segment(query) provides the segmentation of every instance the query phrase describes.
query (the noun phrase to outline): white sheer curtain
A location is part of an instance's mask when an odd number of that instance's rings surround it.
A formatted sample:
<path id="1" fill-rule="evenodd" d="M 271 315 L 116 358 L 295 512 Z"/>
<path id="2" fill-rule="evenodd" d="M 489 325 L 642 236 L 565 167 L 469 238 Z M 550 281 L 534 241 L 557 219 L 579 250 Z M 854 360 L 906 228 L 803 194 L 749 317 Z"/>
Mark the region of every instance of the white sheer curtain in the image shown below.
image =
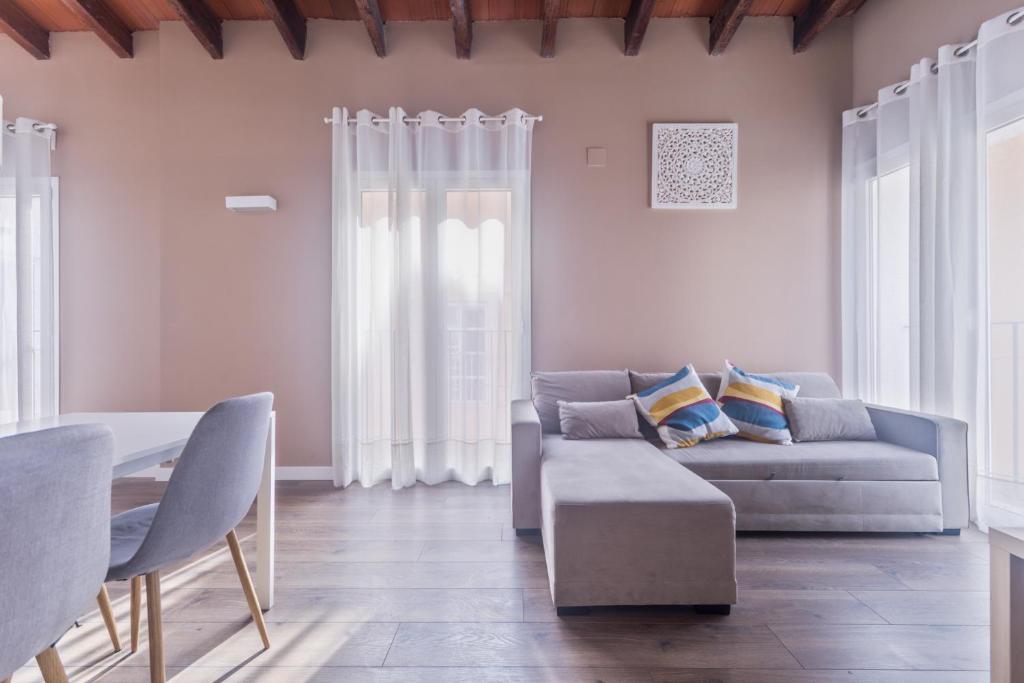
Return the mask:
<path id="1" fill-rule="evenodd" d="M 385 122 L 366 110 L 351 117 L 346 109 L 333 110 L 333 342 L 332 433 L 336 486 L 358 481 L 367 487 L 390 478 L 393 488 L 452 480 L 473 484 L 490 478 L 496 485 L 510 481 L 510 400 L 528 395 L 530 360 L 530 186 L 532 122 L 521 110 L 507 111 L 502 121 L 485 121 L 476 109 L 463 113 L 465 122 L 445 122 L 437 112 L 420 112 L 417 122 L 406 122 L 406 112 L 392 107 Z"/>
<path id="2" fill-rule="evenodd" d="M 1024 432 L 1024 404 L 1003 406 L 1012 392 L 996 393 L 990 384 L 1003 375 L 1017 374 L 1010 383 L 1024 389 L 1024 362 L 1012 368 L 991 363 L 991 310 L 990 234 L 994 228 L 988 212 L 992 197 L 986 190 L 991 132 L 1024 118 L 1024 34 L 1016 12 L 997 17 L 982 27 L 977 45 L 941 47 L 937 60 L 926 59 L 912 66 L 910 81 L 882 89 L 877 104 L 844 113 L 843 188 L 843 367 L 845 394 L 876 402 L 957 417 L 970 423 L 972 482 L 976 482 L 976 518 L 984 527 L 999 516 L 992 504 L 992 440 L 1007 431 Z M 1024 480 L 1024 439 L 1009 445 L 1015 465 L 1014 484 Z M 1024 498 L 1014 489 L 1003 506 L 1024 514 Z M 1024 221 L 1001 230 L 1020 236 L 1020 258 L 1024 258 Z M 1006 420 L 992 422 L 997 407 L 1004 409 Z M 994 487 L 1009 492 L 1014 487 L 1003 481 Z M 1023 270 L 1015 286 L 1024 291 Z"/>
<path id="3" fill-rule="evenodd" d="M 0 423 L 57 414 L 58 409 L 57 256 L 55 181 L 51 176 L 50 157 L 54 132 L 31 119 L 19 118 L 12 124 L 3 122 L 3 143 L 0 149 Z"/>

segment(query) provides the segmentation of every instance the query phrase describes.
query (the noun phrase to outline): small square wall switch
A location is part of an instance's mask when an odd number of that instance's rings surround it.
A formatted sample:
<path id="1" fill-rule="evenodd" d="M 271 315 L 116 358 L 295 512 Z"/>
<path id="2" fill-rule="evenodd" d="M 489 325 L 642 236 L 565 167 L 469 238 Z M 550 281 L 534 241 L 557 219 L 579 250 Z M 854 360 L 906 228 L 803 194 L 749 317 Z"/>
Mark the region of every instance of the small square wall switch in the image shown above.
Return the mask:
<path id="1" fill-rule="evenodd" d="M 587 167 L 605 167 L 607 156 L 606 149 L 602 147 L 587 147 Z"/>

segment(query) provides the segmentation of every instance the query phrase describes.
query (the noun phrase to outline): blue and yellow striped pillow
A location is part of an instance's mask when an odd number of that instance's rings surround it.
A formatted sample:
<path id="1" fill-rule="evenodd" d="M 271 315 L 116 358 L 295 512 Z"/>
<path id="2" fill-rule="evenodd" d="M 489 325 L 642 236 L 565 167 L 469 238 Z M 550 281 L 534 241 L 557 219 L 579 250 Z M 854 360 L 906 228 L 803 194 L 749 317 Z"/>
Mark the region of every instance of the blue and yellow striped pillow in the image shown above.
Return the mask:
<path id="1" fill-rule="evenodd" d="M 703 441 L 734 434 L 738 431 L 705 388 L 693 366 L 688 365 L 670 378 L 651 387 L 630 396 L 639 411 L 650 424 L 656 428 L 663 442 L 670 448 L 689 447 Z"/>
<path id="2" fill-rule="evenodd" d="M 726 361 L 718 398 L 723 413 L 729 417 L 738 429 L 738 436 L 757 441 L 788 445 L 792 443 L 792 437 L 784 410 L 783 399 L 796 397 L 800 387 L 769 376 L 750 374 Z"/>

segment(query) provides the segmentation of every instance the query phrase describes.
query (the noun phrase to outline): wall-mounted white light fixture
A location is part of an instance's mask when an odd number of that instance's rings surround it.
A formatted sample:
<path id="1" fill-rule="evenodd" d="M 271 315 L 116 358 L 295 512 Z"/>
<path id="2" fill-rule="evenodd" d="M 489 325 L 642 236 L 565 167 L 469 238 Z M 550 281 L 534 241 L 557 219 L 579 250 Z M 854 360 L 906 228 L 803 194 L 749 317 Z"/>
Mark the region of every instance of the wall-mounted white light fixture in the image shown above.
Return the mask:
<path id="1" fill-rule="evenodd" d="M 277 201 L 273 196 L 265 195 L 252 195 L 248 196 L 228 196 L 225 198 L 226 208 L 231 211 L 237 213 L 259 213 L 276 211 L 277 207 Z"/>

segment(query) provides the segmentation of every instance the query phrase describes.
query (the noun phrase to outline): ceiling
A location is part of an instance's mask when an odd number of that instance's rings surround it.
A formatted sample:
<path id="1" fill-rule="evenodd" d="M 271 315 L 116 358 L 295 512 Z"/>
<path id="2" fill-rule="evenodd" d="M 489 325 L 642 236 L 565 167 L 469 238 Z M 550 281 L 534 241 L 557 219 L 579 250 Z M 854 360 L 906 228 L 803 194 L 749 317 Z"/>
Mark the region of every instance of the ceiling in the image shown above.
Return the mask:
<path id="1" fill-rule="evenodd" d="M 651 18 L 698 17 L 709 18 L 709 52 L 714 55 L 722 53 L 746 16 L 780 16 L 793 18 L 793 51 L 804 52 L 817 35 L 836 18 L 855 14 L 867 0 L 0 0 L 0 30 L 38 59 L 50 58 L 50 32 L 92 31 L 122 59 L 134 56 L 133 32 L 157 29 L 161 21 L 184 21 L 213 59 L 223 59 L 222 21 L 230 20 L 273 20 L 294 59 L 304 59 L 308 19 L 354 20 L 363 22 L 378 57 L 387 56 L 386 26 L 389 22 L 442 20 L 453 24 L 456 57 L 467 60 L 471 56 L 474 22 L 502 20 L 538 20 L 542 22 L 540 53 L 544 57 L 555 57 L 558 20 L 565 18 L 624 18 L 623 52 L 629 57 L 638 54 Z"/>
<path id="2" fill-rule="evenodd" d="M 105 0 L 107 4 L 132 31 L 157 29 L 159 22 L 180 19 L 172 3 L 167 0 Z M 51 31 L 80 31 L 91 30 L 79 14 L 62 0 L 12 0 L 42 28 Z M 383 21 L 410 21 L 449 20 L 452 16 L 448 0 L 378 0 Z M 543 16 L 543 0 L 470 0 L 474 21 L 531 19 L 538 20 Z M 561 16 L 565 18 L 606 17 L 626 17 L 631 0 L 563 0 Z M 267 20 L 271 18 L 263 0 L 206 0 L 205 4 L 222 20 Z M 354 0 L 296 0 L 296 4 L 304 16 L 311 19 L 360 20 Z M 718 11 L 724 0 L 656 0 L 653 17 L 711 17 Z M 795 16 L 806 9 L 811 0 L 753 0 L 748 15 L 753 16 Z"/>

